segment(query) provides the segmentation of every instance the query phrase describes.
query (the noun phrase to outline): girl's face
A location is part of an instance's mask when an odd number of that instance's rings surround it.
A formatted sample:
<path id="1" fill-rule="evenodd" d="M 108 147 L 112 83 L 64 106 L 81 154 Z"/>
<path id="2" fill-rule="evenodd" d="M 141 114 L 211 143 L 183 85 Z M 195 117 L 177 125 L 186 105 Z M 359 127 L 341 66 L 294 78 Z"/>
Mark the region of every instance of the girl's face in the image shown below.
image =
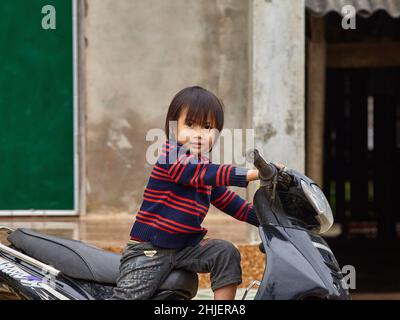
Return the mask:
<path id="1" fill-rule="evenodd" d="M 176 136 L 178 142 L 182 144 L 189 149 L 191 153 L 196 155 L 208 153 L 215 141 L 216 135 L 218 130 L 213 128 L 213 122 L 210 116 L 203 125 L 196 124 L 186 119 L 187 111 L 187 107 L 181 111 L 177 123 L 177 132 Z"/>

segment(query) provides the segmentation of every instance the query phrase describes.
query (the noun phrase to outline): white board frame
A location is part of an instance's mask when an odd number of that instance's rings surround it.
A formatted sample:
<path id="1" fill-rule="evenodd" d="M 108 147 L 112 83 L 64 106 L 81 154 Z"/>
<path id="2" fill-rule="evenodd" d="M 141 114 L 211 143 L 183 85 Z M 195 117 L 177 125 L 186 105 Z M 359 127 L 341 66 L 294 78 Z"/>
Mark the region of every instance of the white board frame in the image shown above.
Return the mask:
<path id="1" fill-rule="evenodd" d="M 74 208 L 71 210 L 48 210 L 44 209 L 28 210 L 0 210 L 0 217 L 13 217 L 17 216 L 22 217 L 60 216 L 79 216 L 79 164 L 78 141 L 79 137 L 78 114 L 79 105 L 78 104 L 78 64 L 78 23 L 77 0 L 72 0 L 72 4 L 73 8 L 72 13 L 73 41 L 73 113 L 74 111 L 73 120 L 73 141 L 74 185 Z"/>

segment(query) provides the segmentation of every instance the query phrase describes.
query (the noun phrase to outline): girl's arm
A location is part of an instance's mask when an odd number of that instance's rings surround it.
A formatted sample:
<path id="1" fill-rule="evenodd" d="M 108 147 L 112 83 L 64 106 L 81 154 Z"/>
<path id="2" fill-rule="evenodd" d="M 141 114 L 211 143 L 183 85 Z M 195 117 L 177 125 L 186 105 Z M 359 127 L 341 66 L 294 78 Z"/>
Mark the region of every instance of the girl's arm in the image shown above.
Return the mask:
<path id="1" fill-rule="evenodd" d="M 205 186 L 230 186 L 247 187 L 249 182 L 258 178 L 258 170 L 252 170 L 242 167 L 238 167 L 231 165 L 220 165 L 201 162 L 197 163 L 194 155 L 184 155 L 171 164 L 166 161 L 162 161 L 156 164 L 155 168 L 159 173 L 177 183 L 194 186 L 194 187 Z"/>
<path id="2" fill-rule="evenodd" d="M 257 227 L 259 226 L 259 222 L 254 209 L 253 205 L 249 203 L 233 191 L 225 187 L 213 187 L 211 195 L 211 202 L 214 206 L 222 211 L 227 214 L 240 221 L 244 221 Z"/>
<path id="3" fill-rule="evenodd" d="M 198 163 L 196 157 L 193 155 L 184 154 L 177 157 L 174 161 L 170 161 L 169 147 L 159 159 L 160 160 L 155 167 L 159 174 L 177 183 L 189 185 L 196 187 L 203 186 L 230 186 L 247 187 L 249 181 L 259 180 L 259 174 L 257 169 L 250 169 L 243 167 L 236 167 L 232 165 L 220 165 L 202 162 Z M 279 167 L 284 165 L 278 164 Z"/>

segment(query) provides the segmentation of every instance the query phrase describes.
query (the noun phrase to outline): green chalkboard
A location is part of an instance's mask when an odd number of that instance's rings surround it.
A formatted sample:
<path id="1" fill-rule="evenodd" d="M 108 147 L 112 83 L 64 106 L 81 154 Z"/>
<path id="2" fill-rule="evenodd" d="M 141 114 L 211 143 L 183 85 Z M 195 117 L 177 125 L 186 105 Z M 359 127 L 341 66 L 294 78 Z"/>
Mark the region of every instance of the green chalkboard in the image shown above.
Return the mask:
<path id="1" fill-rule="evenodd" d="M 74 210 L 74 135 L 73 26 L 73 0 L 0 0 L 0 185 L 0 210 Z M 47 5 L 52 5 L 56 10 L 56 30 L 46 30 L 42 28 L 42 20 L 44 16 L 41 9 Z"/>

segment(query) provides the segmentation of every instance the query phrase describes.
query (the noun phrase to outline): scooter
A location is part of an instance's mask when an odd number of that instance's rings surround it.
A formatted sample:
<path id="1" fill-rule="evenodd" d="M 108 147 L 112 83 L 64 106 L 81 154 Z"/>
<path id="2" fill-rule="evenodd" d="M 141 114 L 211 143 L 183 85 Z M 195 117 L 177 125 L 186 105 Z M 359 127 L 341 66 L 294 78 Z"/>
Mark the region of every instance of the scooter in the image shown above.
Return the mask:
<path id="1" fill-rule="evenodd" d="M 256 285 L 259 286 L 254 299 L 259 300 L 314 299 L 351 299 L 339 265 L 327 242 L 319 235 L 329 230 L 333 223 L 333 216 L 329 203 L 321 190 L 311 179 L 292 169 L 281 169 L 263 159 L 257 150 L 253 150 L 247 154 L 248 160 L 252 161 L 260 174 L 260 186 L 254 197 L 254 204 L 257 216 L 260 222 L 259 233 L 262 241 L 259 248 L 266 256 L 266 266 L 261 281 L 255 280 L 246 289 L 242 299 L 245 299 L 250 289 Z M 101 300 L 110 298 L 119 273 L 120 255 L 102 250 L 79 241 L 50 236 L 28 229 L 11 230 L 5 227 L 0 227 L 0 232 L 7 232 L 10 245 L 0 244 L 0 299 L 53 300 Z M 152 299 L 157 300 L 189 300 L 196 296 L 198 287 L 198 274 L 182 269 L 177 269 L 172 271 L 156 291 Z"/>

